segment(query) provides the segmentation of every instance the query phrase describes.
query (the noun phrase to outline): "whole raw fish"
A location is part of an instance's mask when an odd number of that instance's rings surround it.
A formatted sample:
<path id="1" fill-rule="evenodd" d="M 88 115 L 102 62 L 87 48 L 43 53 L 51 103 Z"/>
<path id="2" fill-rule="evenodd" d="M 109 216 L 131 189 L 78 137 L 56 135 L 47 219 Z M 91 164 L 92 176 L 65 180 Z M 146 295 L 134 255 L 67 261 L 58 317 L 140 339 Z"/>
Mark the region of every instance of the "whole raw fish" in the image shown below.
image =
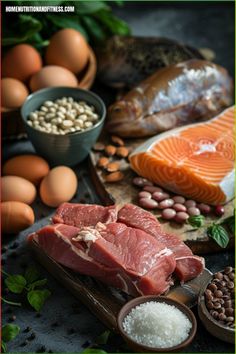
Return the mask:
<path id="1" fill-rule="evenodd" d="M 227 71 L 223 67 L 207 61 L 194 59 L 167 67 L 159 70 L 147 79 L 143 81 L 120 100 L 111 105 L 108 110 L 107 130 L 112 133 L 125 137 L 140 137 L 151 136 L 170 129 L 190 123 L 209 119 L 217 114 L 232 103 L 232 95 L 233 89 L 232 80 Z"/>
<path id="2" fill-rule="evenodd" d="M 152 74 L 157 70 L 164 67 L 194 58 L 201 59 L 205 59 L 199 51 L 193 48 L 184 45 L 176 41 L 164 38 L 146 37 L 136 37 L 114 36 L 104 43 L 105 44 L 97 49 L 98 69 L 97 75 L 101 82 L 109 86 L 120 88 L 125 86 L 131 88 Z"/>

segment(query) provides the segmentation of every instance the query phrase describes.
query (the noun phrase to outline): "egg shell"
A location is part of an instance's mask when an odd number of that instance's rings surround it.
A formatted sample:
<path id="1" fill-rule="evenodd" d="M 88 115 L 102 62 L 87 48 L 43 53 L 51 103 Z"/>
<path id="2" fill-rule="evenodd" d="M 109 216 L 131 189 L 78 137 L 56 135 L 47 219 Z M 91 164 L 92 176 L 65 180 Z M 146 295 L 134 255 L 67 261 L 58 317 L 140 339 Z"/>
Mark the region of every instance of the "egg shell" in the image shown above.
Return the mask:
<path id="1" fill-rule="evenodd" d="M 29 92 L 26 86 L 20 81 L 16 79 L 12 78 L 3 78 L 1 81 L 1 103 L 2 107 L 11 108 L 18 108 L 22 105 L 29 93 Z"/>
<path id="2" fill-rule="evenodd" d="M 78 85 L 78 81 L 76 77 L 72 72 L 65 68 L 59 66 L 51 65 L 50 66 L 46 66 L 44 67 L 38 72 L 34 75 L 32 77 L 30 81 L 30 88 L 33 92 L 47 87 L 65 86 L 70 87 L 77 87 Z"/>
<path id="3" fill-rule="evenodd" d="M 8 201 L 17 201 L 22 202 L 27 204 L 31 204 L 35 199 L 36 195 L 36 189 L 34 185 L 32 183 L 25 179 L 21 177 L 13 176 L 5 176 L 1 178 L 1 199 L 3 202 Z"/>
<path id="4" fill-rule="evenodd" d="M 76 74 L 82 71 L 88 62 L 89 52 L 88 46 L 86 41 L 82 34 L 76 30 L 72 29 L 62 29 L 53 35 L 47 48 L 45 58 L 47 64 L 58 65 L 66 68 Z"/>
<path id="5" fill-rule="evenodd" d="M 21 177 L 26 179 L 32 183 L 37 186 L 41 181 L 49 172 L 50 168 L 46 160 L 45 160 L 39 156 L 35 155 L 26 154 L 22 155 L 16 156 L 6 161 L 3 167 L 3 175 L 12 175 Z"/>
<path id="6" fill-rule="evenodd" d="M 2 232 L 8 234 L 13 233 L 17 233 L 25 229 L 33 224 L 35 219 L 33 210 L 30 206 L 24 203 L 15 201 L 9 201 L 1 203 L 1 214 Z"/>
<path id="7" fill-rule="evenodd" d="M 40 196 L 43 202 L 47 205 L 51 207 L 58 207 L 61 203 L 66 202 L 72 199 L 72 198 L 76 192 L 77 188 L 77 178 L 73 170 L 68 167 L 64 166 L 59 166 L 52 169 L 49 173 L 42 181 L 40 185 Z"/>
<path id="8" fill-rule="evenodd" d="M 28 81 L 31 76 L 41 69 L 42 65 L 42 61 L 41 57 L 39 53 L 33 46 L 26 44 L 19 44 L 10 49 L 6 54 L 3 59 L 2 64 L 2 77 L 9 77 L 17 79 L 24 82 Z"/>

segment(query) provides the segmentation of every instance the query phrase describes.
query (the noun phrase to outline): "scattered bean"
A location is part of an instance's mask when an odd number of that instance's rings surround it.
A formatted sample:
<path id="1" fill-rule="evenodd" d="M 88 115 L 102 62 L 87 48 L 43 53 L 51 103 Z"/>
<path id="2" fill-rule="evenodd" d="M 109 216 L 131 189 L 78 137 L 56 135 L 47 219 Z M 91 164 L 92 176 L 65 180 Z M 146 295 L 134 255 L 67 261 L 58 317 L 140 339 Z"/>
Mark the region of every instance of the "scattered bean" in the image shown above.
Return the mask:
<path id="1" fill-rule="evenodd" d="M 196 216 L 200 215 L 200 210 L 198 208 L 194 207 L 191 207 L 187 209 L 188 214 L 191 216 Z"/>
<path id="2" fill-rule="evenodd" d="M 163 200 L 160 202 L 158 207 L 160 208 L 158 209 L 164 209 L 169 208 L 173 206 L 174 202 L 172 199 L 166 199 L 164 200 Z"/>
<path id="3" fill-rule="evenodd" d="M 204 214 L 206 215 L 210 213 L 211 211 L 211 207 L 209 205 L 202 203 L 198 204 L 197 203 L 197 208 Z"/>
<path id="4" fill-rule="evenodd" d="M 196 202 L 193 200 L 189 200 L 185 201 L 184 205 L 188 208 L 192 207 L 196 207 Z"/>
<path id="5" fill-rule="evenodd" d="M 154 199 L 159 202 L 161 201 L 169 198 L 169 194 L 165 193 L 161 191 L 157 191 L 157 189 L 153 194 L 153 199 Z M 157 188 L 156 186 L 155 188 Z"/>
<path id="6" fill-rule="evenodd" d="M 146 191 L 150 192 L 151 193 L 159 192 L 162 193 L 162 189 L 158 187 L 153 186 L 145 185 L 143 189 Z"/>
<path id="7" fill-rule="evenodd" d="M 154 209 L 158 207 L 158 203 L 154 200 L 149 198 L 142 198 L 139 200 L 139 204 L 142 208 L 143 207 L 147 209 Z"/>
<path id="8" fill-rule="evenodd" d="M 146 191 L 141 191 L 141 193 L 140 191 L 138 195 L 139 197 L 140 198 L 146 198 L 151 199 L 152 198 L 152 194 Z"/>
<path id="9" fill-rule="evenodd" d="M 176 211 L 172 209 L 168 208 L 167 208 L 163 210 L 162 213 L 162 217 L 163 219 L 170 220 L 174 218 L 176 214 Z"/>
<path id="10" fill-rule="evenodd" d="M 184 204 L 185 200 L 185 198 L 181 196 L 175 196 L 172 198 L 176 204 Z"/>
<path id="11" fill-rule="evenodd" d="M 153 183 L 152 182 L 147 180 L 147 179 L 140 177 L 134 177 L 133 180 L 133 184 L 139 187 L 149 186 L 153 186 Z"/>
<path id="12" fill-rule="evenodd" d="M 186 221 L 189 217 L 189 215 L 185 212 L 177 212 L 175 217 L 174 220 L 178 223 L 182 223 Z"/>
<path id="13" fill-rule="evenodd" d="M 220 205 L 219 205 L 215 207 L 214 211 L 217 216 L 221 216 L 224 215 L 224 211 L 225 213 L 224 208 L 224 207 Z"/>
<path id="14" fill-rule="evenodd" d="M 185 206 L 183 204 L 177 203 L 173 205 L 173 209 L 178 212 L 182 211 L 185 212 L 187 210 Z M 174 199 L 173 197 L 172 199 Z"/>

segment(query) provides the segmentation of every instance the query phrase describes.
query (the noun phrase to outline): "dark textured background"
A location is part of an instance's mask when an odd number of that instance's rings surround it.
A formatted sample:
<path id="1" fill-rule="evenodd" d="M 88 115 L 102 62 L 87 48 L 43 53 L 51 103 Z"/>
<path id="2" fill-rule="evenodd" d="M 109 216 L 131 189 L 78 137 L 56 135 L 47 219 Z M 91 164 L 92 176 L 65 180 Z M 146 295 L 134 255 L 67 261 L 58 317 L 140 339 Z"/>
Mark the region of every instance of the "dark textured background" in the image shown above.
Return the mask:
<path id="1" fill-rule="evenodd" d="M 120 8 L 114 7 L 115 13 L 128 22 L 132 29 L 134 35 L 151 36 L 162 36 L 180 40 L 190 45 L 198 47 L 210 47 L 216 54 L 216 62 L 226 67 L 233 76 L 234 70 L 234 2 L 196 3 L 171 3 L 149 2 L 131 2 Z M 89 344 L 93 343 L 97 336 L 106 329 L 91 313 L 38 265 L 41 271 L 48 279 L 48 286 L 52 292 L 52 296 L 46 303 L 39 316 L 29 307 L 15 308 L 3 305 L 3 323 L 12 321 L 12 316 L 16 315 L 15 321 L 21 328 L 21 334 L 7 346 L 10 352 L 79 352 Z M 25 266 L 34 262 L 33 258 L 26 246 L 24 240 L 28 232 L 22 233 L 18 239 L 8 238 L 3 239 L 4 252 L 2 259 L 5 269 L 11 273 L 23 272 Z M 234 347 L 215 338 L 206 332 L 199 322 L 198 332 L 192 344 L 184 352 L 234 352 Z M 91 184 L 87 169 L 86 162 L 76 168 L 79 180 L 79 189 L 74 201 L 86 201 L 92 203 L 100 203 Z M 221 269 L 230 264 L 234 264 L 234 252 L 224 252 L 218 255 L 206 255 L 206 265 L 212 272 Z M 33 152 L 31 144 L 25 140 L 18 142 L 4 142 L 3 147 L 3 161 L 10 156 L 24 152 Z M 113 335 L 110 339 L 109 344 L 103 348 L 109 352 L 127 351 L 121 338 Z M 35 206 L 37 221 L 52 214 L 53 209 L 43 206 L 40 201 L 36 201 Z M 96 90 L 108 103 L 112 98 L 110 91 L 96 84 Z M 32 332 L 36 333 L 36 339 L 27 341 Z M 31 327 L 29 332 L 24 331 L 27 326 Z"/>

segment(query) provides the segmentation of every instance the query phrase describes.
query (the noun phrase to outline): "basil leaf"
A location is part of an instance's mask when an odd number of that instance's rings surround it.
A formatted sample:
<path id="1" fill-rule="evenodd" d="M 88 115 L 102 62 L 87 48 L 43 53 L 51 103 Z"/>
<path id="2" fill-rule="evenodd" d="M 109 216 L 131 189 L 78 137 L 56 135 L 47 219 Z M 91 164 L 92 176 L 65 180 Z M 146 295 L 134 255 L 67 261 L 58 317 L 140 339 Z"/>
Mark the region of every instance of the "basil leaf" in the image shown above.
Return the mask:
<path id="1" fill-rule="evenodd" d="M 109 330 L 105 330 L 107 331 L 104 331 L 101 335 L 97 337 L 95 341 L 97 343 L 95 344 L 103 345 L 107 343 L 109 336 L 111 332 Z"/>
<path id="2" fill-rule="evenodd" d="M 194 216 L 190 216 L 187 221 L 187 223 L 194 227 L 199 228 L 203 225 L 205 221 L 205 217 L 202 215 L 198 215 Z"/>
<path id="3" fill-rule="evenodd" d="M 105 40 L 107 36 L 106 37 L 106 33 L 99 23 L 93 17 L 84 15 L 82 18 L 83 24 L 85 25 L 88 32 L 91 36 L 91 37 L 99 42 L 101 42 Z"/>
<path id="4" fill-rule="evenodd" d="M 36 287 L 42 286 L 46 284 L 47 283 L 47 279 L 46 278 L 44 279 L 38 280 L 34 282 L 29 285 L 29 289 L 32 290 Z"/>
<path id="5" fill-rule="evenodd" d="M 213 224 L 213 225 L 207 228 L 207 236 L 215 240 L 218 245 L 223 248 L 226 248 L 229 242 L 229 236 L 226 230 L 220 225 Z"/>
<path id="6" fill-rule="evenodd" d="M 32 290 L 28 292 L 27 297 L 28 300 L 30 304 L 36 311 L 40 311 L 44 304 L 46 300 L 51 294 L 51 292 L 47 289 L 43 289 L 45 290 Z"/>
<path id="7" fill-rule="evenodd" d="M 109 30 L 111 34 L 124 35 L 128 35 L 132 32 L 131 31 L 127 23 L 113 15 L 111 11 L 103 10 L 101 10 L 95 13 L 94 16 L 98 21 L 99 21 Z"/>
<path id="8" fill-rule="evenodd" d="M 7 324 L 2 327 L 2 339 L 4 342 L 8 342 L 12 340 L 17 336 L 20 331 L 20 327 L 16 325 L 12 324 Z"/>
<path id="9" fill-rule="evenodd" d="M 24 276 L 28 284 L 30 284 L 36 281 L 40 276 L 39 272 L 38 271 L 34 266 L 31 266 L 27 268 L 25 273 Z"/>
<path id="10" fill-rule="evenodd" d="M 25 278 L 21 275 L 10 275 L 5 279 L 5 283 L 8 289 L 12 292 L 18 294 L 22 293 L 27 283 Z"/>
<path id="11" fill-rule="evenodd" d="M 91 14 L 95 13 L 100 10 L 105 9 L 107 10 L 111 8 L 104 2 L 106 1 L 79 1 L 77 2 L 72 2 L 74 3 L 76 8 L 76 12 L 79 14 L 85 15 L 86 14 Z"/>

